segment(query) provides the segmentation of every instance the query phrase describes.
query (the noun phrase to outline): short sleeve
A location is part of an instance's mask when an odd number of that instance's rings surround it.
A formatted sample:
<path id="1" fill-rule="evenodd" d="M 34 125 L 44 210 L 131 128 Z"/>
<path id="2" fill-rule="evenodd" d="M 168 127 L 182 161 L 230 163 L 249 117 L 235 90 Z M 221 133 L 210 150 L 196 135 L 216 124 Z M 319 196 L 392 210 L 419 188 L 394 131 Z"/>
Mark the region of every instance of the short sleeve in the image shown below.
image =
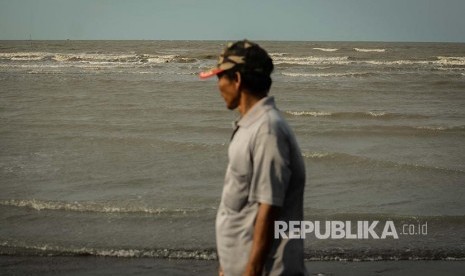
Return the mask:
<path id="1" fill-rule="evenodd" d="M 284 135 L 278 131 L 277 133 L 264 133 L 258 134 L 252 151 L 253 171 L 249 196 L 249 201 L 255 201 L 281 207 L 283 205 L 286 191 L 288 187 L 291 174 L 290 167 L 290 151 L 288 141 Z"/>

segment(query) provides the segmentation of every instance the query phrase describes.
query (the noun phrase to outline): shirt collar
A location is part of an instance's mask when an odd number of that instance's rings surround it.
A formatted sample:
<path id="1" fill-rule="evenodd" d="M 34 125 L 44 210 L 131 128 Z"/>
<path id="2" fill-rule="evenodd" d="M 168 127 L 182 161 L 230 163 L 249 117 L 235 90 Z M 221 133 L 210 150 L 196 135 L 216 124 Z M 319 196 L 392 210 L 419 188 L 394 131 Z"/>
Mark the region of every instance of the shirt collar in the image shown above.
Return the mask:
<path id="1" fill-rule="evenodd" d="M 274 97 L 270 96 L 269 97 L 265 97 L 254 104 L 250 110 L 243 116 L 238 119 L 235 123 L 236 126 L 243 127 L 247 127 L 249 126 L 261 117 L 261 115 L 267 111 L 268 110 L 274 108 L 276 108 L 275 104 Z"/>

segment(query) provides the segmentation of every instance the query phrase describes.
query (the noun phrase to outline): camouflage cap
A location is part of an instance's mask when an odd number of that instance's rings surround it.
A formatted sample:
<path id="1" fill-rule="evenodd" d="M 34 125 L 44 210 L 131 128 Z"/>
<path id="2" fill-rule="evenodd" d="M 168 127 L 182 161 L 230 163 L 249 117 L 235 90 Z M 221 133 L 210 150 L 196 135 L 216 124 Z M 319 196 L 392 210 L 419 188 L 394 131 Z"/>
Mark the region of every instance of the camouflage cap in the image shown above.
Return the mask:
<path id="1" fill-rule="evenodd" d="M 271 59 L 266 52 L 255 43 L 251 42 L 247 40 L 244 40 L 233 43 L 229 43 L 223 52 L 220 56 L 216 67 L 209 70 L 199 73 L 199 78 L 204 79 L 217 75 L 222 72 L 233 68 L 239 65 L 248 65 L 249 68 L 253 68 L 253 71 L 259 72 L 263 72 L 268 71 L 261 67 L 262 62 L 255 60 L 251 60 L 247 58 L 247 54 L 251 49 L 256 48 L 260 49 L 264 54 L 271 62 Z"/>

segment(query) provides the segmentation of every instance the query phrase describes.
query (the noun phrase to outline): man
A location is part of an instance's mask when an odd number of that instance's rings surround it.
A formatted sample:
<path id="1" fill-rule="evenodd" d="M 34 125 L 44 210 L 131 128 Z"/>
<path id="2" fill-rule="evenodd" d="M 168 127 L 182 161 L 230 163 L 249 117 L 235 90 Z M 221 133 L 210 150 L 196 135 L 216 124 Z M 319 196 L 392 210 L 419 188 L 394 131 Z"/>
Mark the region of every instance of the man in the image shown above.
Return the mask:
<path id="1" fill-rule="evenodd" d="M 274 239 L 274 221 L 303 221 L 303 196 L 305 181 L 305 167 L 299 147 L 292 131 L 275 106 L 274 98 L 268 96 L 272 81 L 270 76 L 273 70 L 272 60 L 264 49 L 252 42 L 245 40 L 229 45 L 220 57 L 216 68 L 200 74 L 201 79 L 217 75 L 219 89 L 228 109 L 233 110 L 237 108 L 242 116 L 236 123 L 229 147 L 229 163 L 226 174 L 221 201 L 216 220 L 216 238 L 220 265 L 219 274 L 227 276 L 244 275 L 307 275 L 303 260 L 303 241 L 299 239 Z"/>

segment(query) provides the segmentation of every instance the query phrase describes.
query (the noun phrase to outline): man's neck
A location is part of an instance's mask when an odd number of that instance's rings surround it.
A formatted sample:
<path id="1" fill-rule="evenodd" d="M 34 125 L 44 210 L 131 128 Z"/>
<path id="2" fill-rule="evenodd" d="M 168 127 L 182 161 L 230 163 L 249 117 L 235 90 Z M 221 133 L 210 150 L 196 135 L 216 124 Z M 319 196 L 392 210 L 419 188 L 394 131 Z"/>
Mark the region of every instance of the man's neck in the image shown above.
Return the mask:
<path id="1" fill-rule="evenodd" d="M 265 97 L 258 97 L 247 92 L 241 92 L 241 96 L 240 101 L 238 108 L 239 112 L 240 112 L 241 116 L 243 116 L 259 101 Z"/>

